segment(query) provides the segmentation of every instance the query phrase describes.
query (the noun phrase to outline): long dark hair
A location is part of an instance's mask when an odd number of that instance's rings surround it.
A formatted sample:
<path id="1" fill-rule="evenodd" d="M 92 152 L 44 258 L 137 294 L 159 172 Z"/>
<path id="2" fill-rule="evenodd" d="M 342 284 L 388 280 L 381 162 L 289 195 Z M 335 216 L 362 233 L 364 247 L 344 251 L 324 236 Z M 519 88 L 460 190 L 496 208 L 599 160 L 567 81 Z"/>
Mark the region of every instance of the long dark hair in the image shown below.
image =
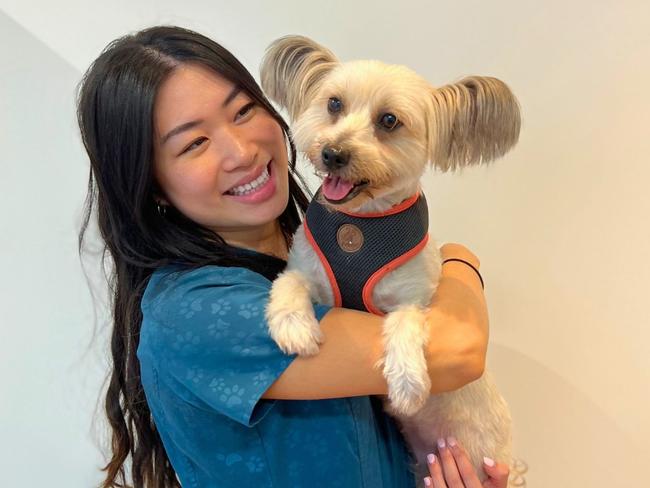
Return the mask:
<path id="1" fill-rule="evenodd" d="M 220 45 L 200 34 L 177 27 L 154 27 L 118 39 L 109 44 L 85 74 L 80 84 L 77 99 L 77 116 L 83 142 L 91 164 L 82 224 L 79 235 L 79 251 L 82 255 L 85 234 L 94 209 L 100 232 L 105 244 L 103 256 L 109 255 L 113 266 L 109 277 L 113 326 L 111 341 L 113 368 L 105 400 L 105 410 L 112 430 L 111 459 L 102 470 L 107 473 L 101 488 L 128 486 L 124 466 L 128 455 L 132 456 L 131 473 L 135 487 L 180 487 L 157 431 L 142 388 L 139 363 L 136 357 L 141 323 L 140 301 L 148 280 L 155 269 L 172 263 L 195 267 L 210 264 L 226 266 L 243 266 L 269 276 L 278 272 L 277 263 L 254 253 L 242 253 L 230 246 L 218 235 L 171 208 L 163 216 L 157 211 L 155 197 L 161 195 L 153 174 L 153 117 L 155 96 L 161 84 L 177 66 L 183 63 L 200 63 L 241 88 L 257 103 L 271 114 L 282 128 L 290 148 L 289 203 L 278 220 L 288 244 L 299 223 L 309 198 L 301 190 L 305 183 L 295 171 L 296 151 L 287 125 L 265 97 L 252 76 L 234 56 Z"/>

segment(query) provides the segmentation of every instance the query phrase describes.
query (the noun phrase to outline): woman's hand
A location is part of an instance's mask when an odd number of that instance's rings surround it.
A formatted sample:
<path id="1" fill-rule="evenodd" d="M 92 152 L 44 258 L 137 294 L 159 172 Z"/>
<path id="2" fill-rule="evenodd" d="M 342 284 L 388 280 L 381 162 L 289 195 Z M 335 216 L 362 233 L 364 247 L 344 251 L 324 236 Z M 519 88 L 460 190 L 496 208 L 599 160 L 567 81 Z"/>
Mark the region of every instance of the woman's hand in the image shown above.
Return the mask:
<path id="1" fill-rule="evenodd" d="M 457 243 L 447 243 L 439 248 L 440 253 L 443 260 L 447 258 L 458 258 L 463 259 L 473 264 L 477 269 L 480 268 L 480 261 L 476 255 L 465 246 L 461 244 Z"/>
<path id="2" fill-rule="evenodd" d="M 428 463 L 430 476 L 424 479 L 425 487 L 438 488 L 507 488 L 509 472 L 509 465 L 501 463 L 497 463 L 486 457 L 483 468 L 488 477 L 482 484 L 479 479 L 463 447 L 451 436 L 446 443 L 442 440 L 438 440 L 439 452 L 439 457 L 430 453 Z"/>

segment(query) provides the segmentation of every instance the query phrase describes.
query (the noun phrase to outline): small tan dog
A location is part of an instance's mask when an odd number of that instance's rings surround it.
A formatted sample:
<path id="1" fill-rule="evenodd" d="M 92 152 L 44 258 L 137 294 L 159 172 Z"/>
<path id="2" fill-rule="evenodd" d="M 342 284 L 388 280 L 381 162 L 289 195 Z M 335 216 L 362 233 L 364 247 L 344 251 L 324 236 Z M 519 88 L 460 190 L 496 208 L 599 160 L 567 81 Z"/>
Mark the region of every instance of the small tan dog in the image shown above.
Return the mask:
<path id="1" fill-rule="evenodd" d="M 436 89 L 409 68 L 372 61 L 339 62 L 331 52 L 308 38 L 292 35 L 276 40 L 268 49 L 261 67 L 262 87 L 272 99 L 287 109 L 292 121 L 296 145 L 325 179 L 301 227 L 296 233 L 286 270 L 275 280 L 266 312 L 271 336 L 285 353 L 316 354 L 323 337 L 313 311 L 312 302 L 342 306 L 347 278 L 336 280 L 334 266 L 323 254 L 328 245 L 343 256 L 342 273 L 349 269 L 348 258 L 368 245 L 372 255 L 381 254 L 386 243 L 400 242 L 411 227 L 425 227 L 414 235 L 404 256 L 378 264 L 384 270 L 357 286 L 359 308 L 385 315 L 383 372 L 388 384 L 387 411 L 399 419 L 403 433 L 417 460 L 416 475 L 420 481 L 427 474 L 426 454 L 437 451 L 436 439 L 455 436 L 463 443 L 479 475 L 484 477 L 482 465 L 484 455 L 506 462 L 511 461 L 511 420 L 508 408 L 488 374 L 456 391 L 431 396 L 424 350 L 428 336 L 424 314 L 436 289 L 442 267 L 439 249 L 427 236 L 426 204 L 421 193 L 420 180 L 429 162 L 443 171 L 492 160 L 506 153 L 518 140 L 520 121 L 518 102 L 505 84 L 495 78 L 473 77 Z M 358 219 L 332 229 L 330 244 L 316 244 L 312 228 L 331 216 Z M 368 231 L 356 227 L 376 216 L 394 215 L 407 209 L 413 213 L 406 220 Z M 372 232 L 383 233 L 379 249 L 369 243 Z M 402 225 L 401 231 L 391 236 L 392 227 Z M 309 214 L 316 205 L 320 213 Z"/>

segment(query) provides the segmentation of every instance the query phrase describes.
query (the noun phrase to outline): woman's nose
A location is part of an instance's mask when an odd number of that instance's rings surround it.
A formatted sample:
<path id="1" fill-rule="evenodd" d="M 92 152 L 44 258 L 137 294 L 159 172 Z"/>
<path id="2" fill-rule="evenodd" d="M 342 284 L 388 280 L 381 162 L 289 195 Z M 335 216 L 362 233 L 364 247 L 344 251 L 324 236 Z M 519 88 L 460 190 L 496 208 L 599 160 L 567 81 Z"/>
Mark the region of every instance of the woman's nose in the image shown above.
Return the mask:
<path id="1" fill-rule="evenodd" d="M 226 130 L 219 142 L 222 153 L 223 163 L 223 170 L 230 171 L 249 166 L 255 163 L 258 148 L 256 144 L 239 131 L 235 129 Z"/>

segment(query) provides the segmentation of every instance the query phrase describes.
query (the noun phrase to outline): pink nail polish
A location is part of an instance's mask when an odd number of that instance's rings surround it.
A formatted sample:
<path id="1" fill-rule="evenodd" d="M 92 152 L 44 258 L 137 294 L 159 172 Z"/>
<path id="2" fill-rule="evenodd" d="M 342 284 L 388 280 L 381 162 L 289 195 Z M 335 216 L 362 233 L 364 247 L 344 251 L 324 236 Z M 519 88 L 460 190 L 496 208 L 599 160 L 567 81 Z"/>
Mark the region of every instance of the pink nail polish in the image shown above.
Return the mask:
<path id="1" fill-rule="evenodd" d="M 485 464 L 490 467 L 494 467 L 495 465 L 495 461 L 492 459 L 488 457 L 484 457 L 483 459 Z"/>
<path id="2" fill-rule="evenodd" d="M 448 436 L 447 442 L 450 447 L 453 447 L 457 445 L 457 443 L 456 439 L 452 436 L 450 436 L 449 438 Z"/>
<path id="3" fill-rule="evenodd" d="M 446 447 L 445 440 L 443 438 L 439 438 L 437 442 L 438 448 L 440 448 L 441 449 Z"/>
<path id="4" fill-rule="evenodd" d="M 432 486 L 432 481 L 430 477 L 426 477 L 425 479 L 424 477 L 424 482 L 425 486 Z"/>
<path id="5" fill-rule="evenodd" d="M 427 460 L 429 464 L 434 464 L 436 460 L 435 454 L 431 453 L 427 455 Z"/>

